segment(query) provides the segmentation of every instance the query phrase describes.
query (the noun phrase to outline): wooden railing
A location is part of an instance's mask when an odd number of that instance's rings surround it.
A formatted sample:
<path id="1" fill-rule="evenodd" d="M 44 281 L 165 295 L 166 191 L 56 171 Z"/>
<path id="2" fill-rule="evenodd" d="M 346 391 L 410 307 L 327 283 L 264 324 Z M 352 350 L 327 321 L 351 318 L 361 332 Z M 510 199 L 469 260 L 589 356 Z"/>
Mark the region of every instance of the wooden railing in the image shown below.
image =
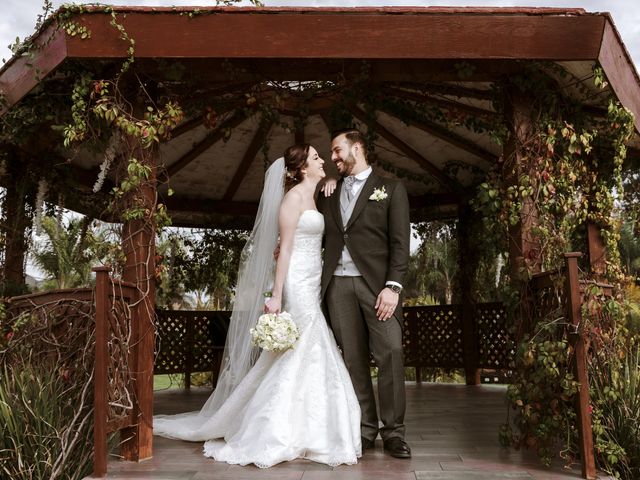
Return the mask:
<path id="1" fill-rule="evenodd" d="M 465 333 L 461 305 L 403 307 L 404 325 L 403 346 L 406 366 L 415 367 L 417 380 L 421 381 L 421 368 L 439 368 L 454 369 L 466 367 L 465 359 L 464 336 L 469 333 L 477 350 L 473 356 L 476 360 L 475 368 L 507 370 L 512 356 L 508 340 L 506 312 L 500 303 L 483 303 L 474 306 L 474 331 Z M 169 373 L 185 373 L 185 387 L 189 386 L 189 373 L 212 371 L 215 384 L 223 351 L 230 315 L 228 311 L 209 312 L 205 311 L 175 311 L 157 310 L 157 353 L 154 372 L 158 374 Z"/>
<path id="2" fill-rule="evenodd" d="M 64 361 L 70 365 L 85 364 L 88 374 L 87 381 L 93 380 L 94 449 L 93 456 L 94 466 L 93 477 L 100 477 L 106 475 L 107 457 L 107 442 L 110 434 L 133 425 L 137 420 L 134 416 L 136 401 L 131 382 L 130 359 L 135 346 L 131 344 L 131 326 L 134 321 L 137 298 L 137 290 L 133 285 L 111 279 L 107 267 L 96 268 L 96 288 L 62 289 L 15 297 L 9 300 L 8 315 L 15 317 L 24 314 L 35 316 L 42 328 L 46 327 L 58 341 L 58 348 L 71 349 L 67 345 L 85 343 L 91 347 L 86 351 L 64 351 Z M 45 347 L 37 349 L 33 354 L 45 356 L 51 353 Z M 78 357 L 88 353 L 90 358 L 85 360 Z M 87 340 L 77 342 L 79 336 Z"/>
<path id="3" fill-rule="evenodd" d="M 602 290 L 605 295 L 611 295 L 613 288 L 609 285 L 579 279 L 578 260 L 583 254 L 574 252 L 565 254 L 565 267 L 562 272 L 554 271 L 534 275 L 531 282 L 533 318 L 541 318 L 556 310 L 568 319 L 565 334 L 574 350 L 573 361 L 574 375 L 579 384 L 578 393 L 575 406 L 577 415 L 579 438 L 579 446 L 583 479 L 596 479 L 596 474 L 589 393 L 589 383 L 587 365 L 588 359 L 582 327 L 582 308 L 584 288 L 588 283 L 596 283 Z"/>
<path id="4" fill-rule="evenodd" d="M 136 311 L 138 303 L 138 290 L 133 284 L 113 279 L 109 276 L 109 267 L 101 267 L 94 269 L 96 273 L 95 306 L 96 331 L 95 336 L 94 412 L 94 477 L 103 477 L 107 472 L 108 439 L 110 434 L 135 425 L 136 399 L 130 365 L 134 365 L 135 345 L 132 341 L 132 326 L 136 319 Z"/>

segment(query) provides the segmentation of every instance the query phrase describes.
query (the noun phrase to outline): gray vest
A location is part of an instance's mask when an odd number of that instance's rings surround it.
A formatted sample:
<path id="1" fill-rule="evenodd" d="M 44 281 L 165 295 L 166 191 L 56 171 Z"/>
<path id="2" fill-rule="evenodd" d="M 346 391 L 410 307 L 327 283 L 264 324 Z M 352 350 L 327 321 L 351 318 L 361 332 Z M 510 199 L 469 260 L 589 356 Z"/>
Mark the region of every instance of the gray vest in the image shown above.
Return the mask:
<path id="1" fill-rule="evenodd" d="M 335 276 L 361 276 L 361 274 L 357 268 L 345 244 L 345 246 L 342 251 L 340 259 L 334 273 Z M 340 198 L 340 207 L 343 224 L 343 226 L 346 226 L 351 216 L 358 198 L 364 188 L 364 185 L 361 186 L 356 194 L 349 201 L 346 187 L 343 182 Z"/>

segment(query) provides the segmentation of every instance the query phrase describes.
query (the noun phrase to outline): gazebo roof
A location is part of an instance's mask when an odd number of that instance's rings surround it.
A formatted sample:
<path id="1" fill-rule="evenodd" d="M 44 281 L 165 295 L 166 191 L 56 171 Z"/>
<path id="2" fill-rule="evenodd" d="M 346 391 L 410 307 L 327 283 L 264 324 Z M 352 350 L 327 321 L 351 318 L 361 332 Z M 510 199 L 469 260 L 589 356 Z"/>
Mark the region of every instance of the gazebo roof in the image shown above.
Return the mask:
<path id="1" fill-rule="evenodd" d="M 248 226 L 259 199 L 265 166 L 294 141 L 309 141 L 328 160 L 332 108 L 342 100 L 346 90 L 318 89 L 309 94 L 302 82 L 324 82 L 333 86 L 359 82 L 364 76 L 385 98 L 395 98 L 406 106 L 425 105 L 440 111 L 441 121 L 408 120 L 381 104 L 372 112 L 361 98 L 349 105 L 349 112 L 357 126 L 375 122 L 375 154 L 381 173 L 404 177 L 411 199 L 414 220 L 452 216 L 469 188 L 497 161 L 502 151 L 488 133 L 459 120 L 469 115 L 488 121 L 497 115 L 492 103 L 494 83 L 536 61 L 570 95 L 580 86 L 583 105 L 599 115 L 606 108 L 601 91 L 588 81 L 599 62 L 614 95 L 635 114 L 637 130 L 640 122 L 640 79 L 608 13 L 588 13 L 581 9 L 530 8 L 449 8 L 435 7 L 335 8 L 113 7 L 129 37 L 135 39 L 135 67 L 142 77 L 170 86 L 175 95 L 195 103 L 186 120 L 160 148 L 161 162 L 166 168 L 174 195 L 165 199 L 174 224 L 188 226 Z M 70 65 L 91 65 L 94 71 L 113 72 L 126 56 L 129 45 L 111 24 L 111 13 L 93 5 L 73 14 L 71 19 L 91 31 L 88 39 L 70 35 L 49 21 L 34 38 L 42 46 L 31 60 L 17 55 L 0 69 L 0 89 L 6 100 L 2 113 L 46 85 L 70 83 L 64 73 Z M 86 151 L 72 155 L 56 146 L 61 156 L 68 156 L 81 188 L 89 192 L 103 157 Z M 279 117 L 275 123 L 265 122 L 264 112 L 245 101 L 250 97 L 276 105 Z M 211 104 L 216 112 L 216 125 L 203 121 L 205 108 Z M 83 211 L 83 203 L 71 207 Z"/>

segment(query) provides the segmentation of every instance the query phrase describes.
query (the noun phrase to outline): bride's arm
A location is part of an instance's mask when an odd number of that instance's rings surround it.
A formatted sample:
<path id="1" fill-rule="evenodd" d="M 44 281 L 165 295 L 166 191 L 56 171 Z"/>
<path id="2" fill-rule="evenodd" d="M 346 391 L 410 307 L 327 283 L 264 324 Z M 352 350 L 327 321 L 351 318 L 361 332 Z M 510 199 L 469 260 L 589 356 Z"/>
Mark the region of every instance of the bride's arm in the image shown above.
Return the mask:
<path id="1" fill-rule="evenodd" d="M 301 197 L 297 192 L 291 191 L 284 198 L 280 208 L 279 215 L 280 247 L 276 265 L 276 269 L 272 297 L 265 303 L 265 311 L 269 313 L 280 313 L 282 306 L 282 295 L 285 277 L 288 271 L 293 244 L 294 234 L 301 213 L 300 211 Z"/>

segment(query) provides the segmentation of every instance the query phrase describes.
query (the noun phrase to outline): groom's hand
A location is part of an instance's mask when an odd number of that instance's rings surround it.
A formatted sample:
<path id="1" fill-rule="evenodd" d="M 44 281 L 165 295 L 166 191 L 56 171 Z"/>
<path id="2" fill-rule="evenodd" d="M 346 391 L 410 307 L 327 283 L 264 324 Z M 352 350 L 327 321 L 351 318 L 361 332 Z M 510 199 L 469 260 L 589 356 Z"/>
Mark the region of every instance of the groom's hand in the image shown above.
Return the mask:
<path id="1" fill-rule="evenodd" d="M 390 289 L 385 287 L 380 293 L 377 298 L 375 306 L 377 317 L 379 321 L 385 321 L 389 319 L 393 314 L 397 306 L 399 299 L 399 294 L 394 292 Z"/>

